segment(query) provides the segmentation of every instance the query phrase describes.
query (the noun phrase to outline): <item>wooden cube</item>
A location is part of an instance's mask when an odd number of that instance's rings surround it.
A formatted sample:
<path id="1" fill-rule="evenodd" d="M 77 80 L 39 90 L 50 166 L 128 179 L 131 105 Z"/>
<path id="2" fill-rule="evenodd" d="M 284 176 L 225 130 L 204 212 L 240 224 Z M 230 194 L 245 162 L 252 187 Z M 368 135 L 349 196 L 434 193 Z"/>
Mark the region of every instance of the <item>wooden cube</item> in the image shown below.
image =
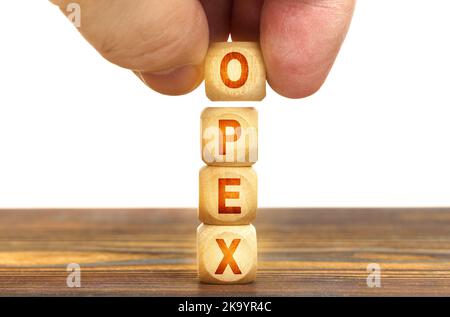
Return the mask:
<path id="1" fill-rule="evenodd" d="M 199 203 L 198 214 L 200 221 L 206 224 L 217 225 L 242 225 L 249 224 L 256 218 L 257 204 L 257 176 L 254 170 L 250 167 L 217 167 L 207 166 L 200 169 L 199 182 Z"/>
<path id="2" fill-rule="evenodd" d="M 250 166 L 256 162 L 258 158 L 258 113 L 256 109 L 249 107 L 223 107 L 211 108 L 205 108 L 201 115 L 201 139 L 202 159 L 207 165 L 220 166 Z"/>
<path id="3" fill-rule="evenodd" d="M 236 226 L 214 226 L 201 224 L 197 229 L 197 245 L 198 271 L 199 277 L 202 282 L 214 284 L 242 284 L 249 283 L 255 280 L 257 268 L 257 245 L 256 230 L 252 225 Z"/>
<path id="4" fill-rule="evenodd" d="M 266 73 L 262 54 L 258 43 L 250 42 L 222 42 L 212 44 L 209 49 L 205 62 L 205 84 L 206 94 L 211 101 L 259 101 L 265 98 L 266 92 Z"/>

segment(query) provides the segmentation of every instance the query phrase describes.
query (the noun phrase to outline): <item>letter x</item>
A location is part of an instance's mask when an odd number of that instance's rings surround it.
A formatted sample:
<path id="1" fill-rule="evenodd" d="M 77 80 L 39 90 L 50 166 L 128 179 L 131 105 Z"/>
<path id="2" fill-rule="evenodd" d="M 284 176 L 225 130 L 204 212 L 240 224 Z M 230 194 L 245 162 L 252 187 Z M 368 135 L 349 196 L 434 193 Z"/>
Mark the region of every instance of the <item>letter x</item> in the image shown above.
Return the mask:
<path id="1" fill-rule="evenodd" d="M 229 265 L 234 274 L 242 274 L 238 266 L 233 257 L 233 255 L 235 251 L 241 240 L 242 239 L 235 239 L 231 242 L 229 249 L 226 245 L 225 241 L 222 239 L 216 239 L 216 241 L 220 248 L 224 256 L 217 269 L 215 273 L 216 274 L 223 274 L 224 271 L 228 265 Z"/>

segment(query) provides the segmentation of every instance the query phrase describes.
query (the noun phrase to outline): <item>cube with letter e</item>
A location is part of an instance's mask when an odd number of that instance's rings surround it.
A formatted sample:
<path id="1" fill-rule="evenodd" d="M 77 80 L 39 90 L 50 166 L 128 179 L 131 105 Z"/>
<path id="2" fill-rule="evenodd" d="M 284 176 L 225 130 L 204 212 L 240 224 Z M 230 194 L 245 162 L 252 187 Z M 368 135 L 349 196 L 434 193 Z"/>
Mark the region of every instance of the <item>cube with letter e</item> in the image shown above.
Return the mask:
<path id="1" fill-rule="evenodd" d="M 199 183 L 199 204 L 198 213 L 200 221 L 206 224 L 217 225 L 240 225 L 249 224 L 256 218 L 257 204 L 257 175 L 251 167 L 218 167 L 208 166 L 202 168 L 200 172 Z"/>

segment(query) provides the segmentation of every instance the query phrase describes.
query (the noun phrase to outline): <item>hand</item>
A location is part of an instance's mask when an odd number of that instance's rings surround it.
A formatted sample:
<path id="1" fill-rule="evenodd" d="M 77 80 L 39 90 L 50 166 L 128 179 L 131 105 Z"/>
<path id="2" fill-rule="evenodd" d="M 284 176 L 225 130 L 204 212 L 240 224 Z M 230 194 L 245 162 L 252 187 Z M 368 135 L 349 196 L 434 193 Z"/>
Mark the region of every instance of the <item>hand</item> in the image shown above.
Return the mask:
<path id="1" fill-rule="evenodd" d="M 266 65 L 268 82 L 275 91 L 284 96 L 292 98 L 301 98 L 311 95 L 319 89 L 325 80 L 332 66 L 349 27 L 356 0 L 175 0 L 77 0 L 81 8 L 81 23 L 80 32 L 102 56 L 113 63 L 134 71 L 149 87 L 163 94 L 176 95 L 188 93 L 197 87 L 203 79 L 203 62 L 210 41 L 227 41 L 230 32 L 234 41 L 260 41 Z M 51 0 L 65 12 L 68 4 L 74 0 Z"/>

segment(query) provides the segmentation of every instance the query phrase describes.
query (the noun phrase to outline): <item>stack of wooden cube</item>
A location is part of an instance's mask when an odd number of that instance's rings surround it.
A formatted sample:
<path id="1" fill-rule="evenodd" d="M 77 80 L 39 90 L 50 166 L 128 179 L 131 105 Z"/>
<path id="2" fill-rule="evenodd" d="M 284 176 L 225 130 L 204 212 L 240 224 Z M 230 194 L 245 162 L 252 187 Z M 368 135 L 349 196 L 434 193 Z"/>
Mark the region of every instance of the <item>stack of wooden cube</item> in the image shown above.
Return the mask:
<path id="1" fill-rule="evenodd" d="M 203 282 L 215 284 L 240 284 L 252 282 L 256 279 L 257 263 L 257 244 L 256 231 L 251 222 L 256 218 L 257 204 L 257 176 L 252 167 L 258 158 L 258 115 L 256 109 L 249 107 L 209 107 L 204 110 L 201 117 L 201 139 L 202 159 L 208 165 L 201 169 L 199 180 L 199 204 L 198 213 L 201 224 L 197 230 L 197 249 L 199 278 Z M 247 42 L 214 43 L 210 48 L 205 63 L 205 84 L 207 97 L 213 101 L 260 101 L 265 97 L 266 75 L 262 55 L 258 44 Z"/>

